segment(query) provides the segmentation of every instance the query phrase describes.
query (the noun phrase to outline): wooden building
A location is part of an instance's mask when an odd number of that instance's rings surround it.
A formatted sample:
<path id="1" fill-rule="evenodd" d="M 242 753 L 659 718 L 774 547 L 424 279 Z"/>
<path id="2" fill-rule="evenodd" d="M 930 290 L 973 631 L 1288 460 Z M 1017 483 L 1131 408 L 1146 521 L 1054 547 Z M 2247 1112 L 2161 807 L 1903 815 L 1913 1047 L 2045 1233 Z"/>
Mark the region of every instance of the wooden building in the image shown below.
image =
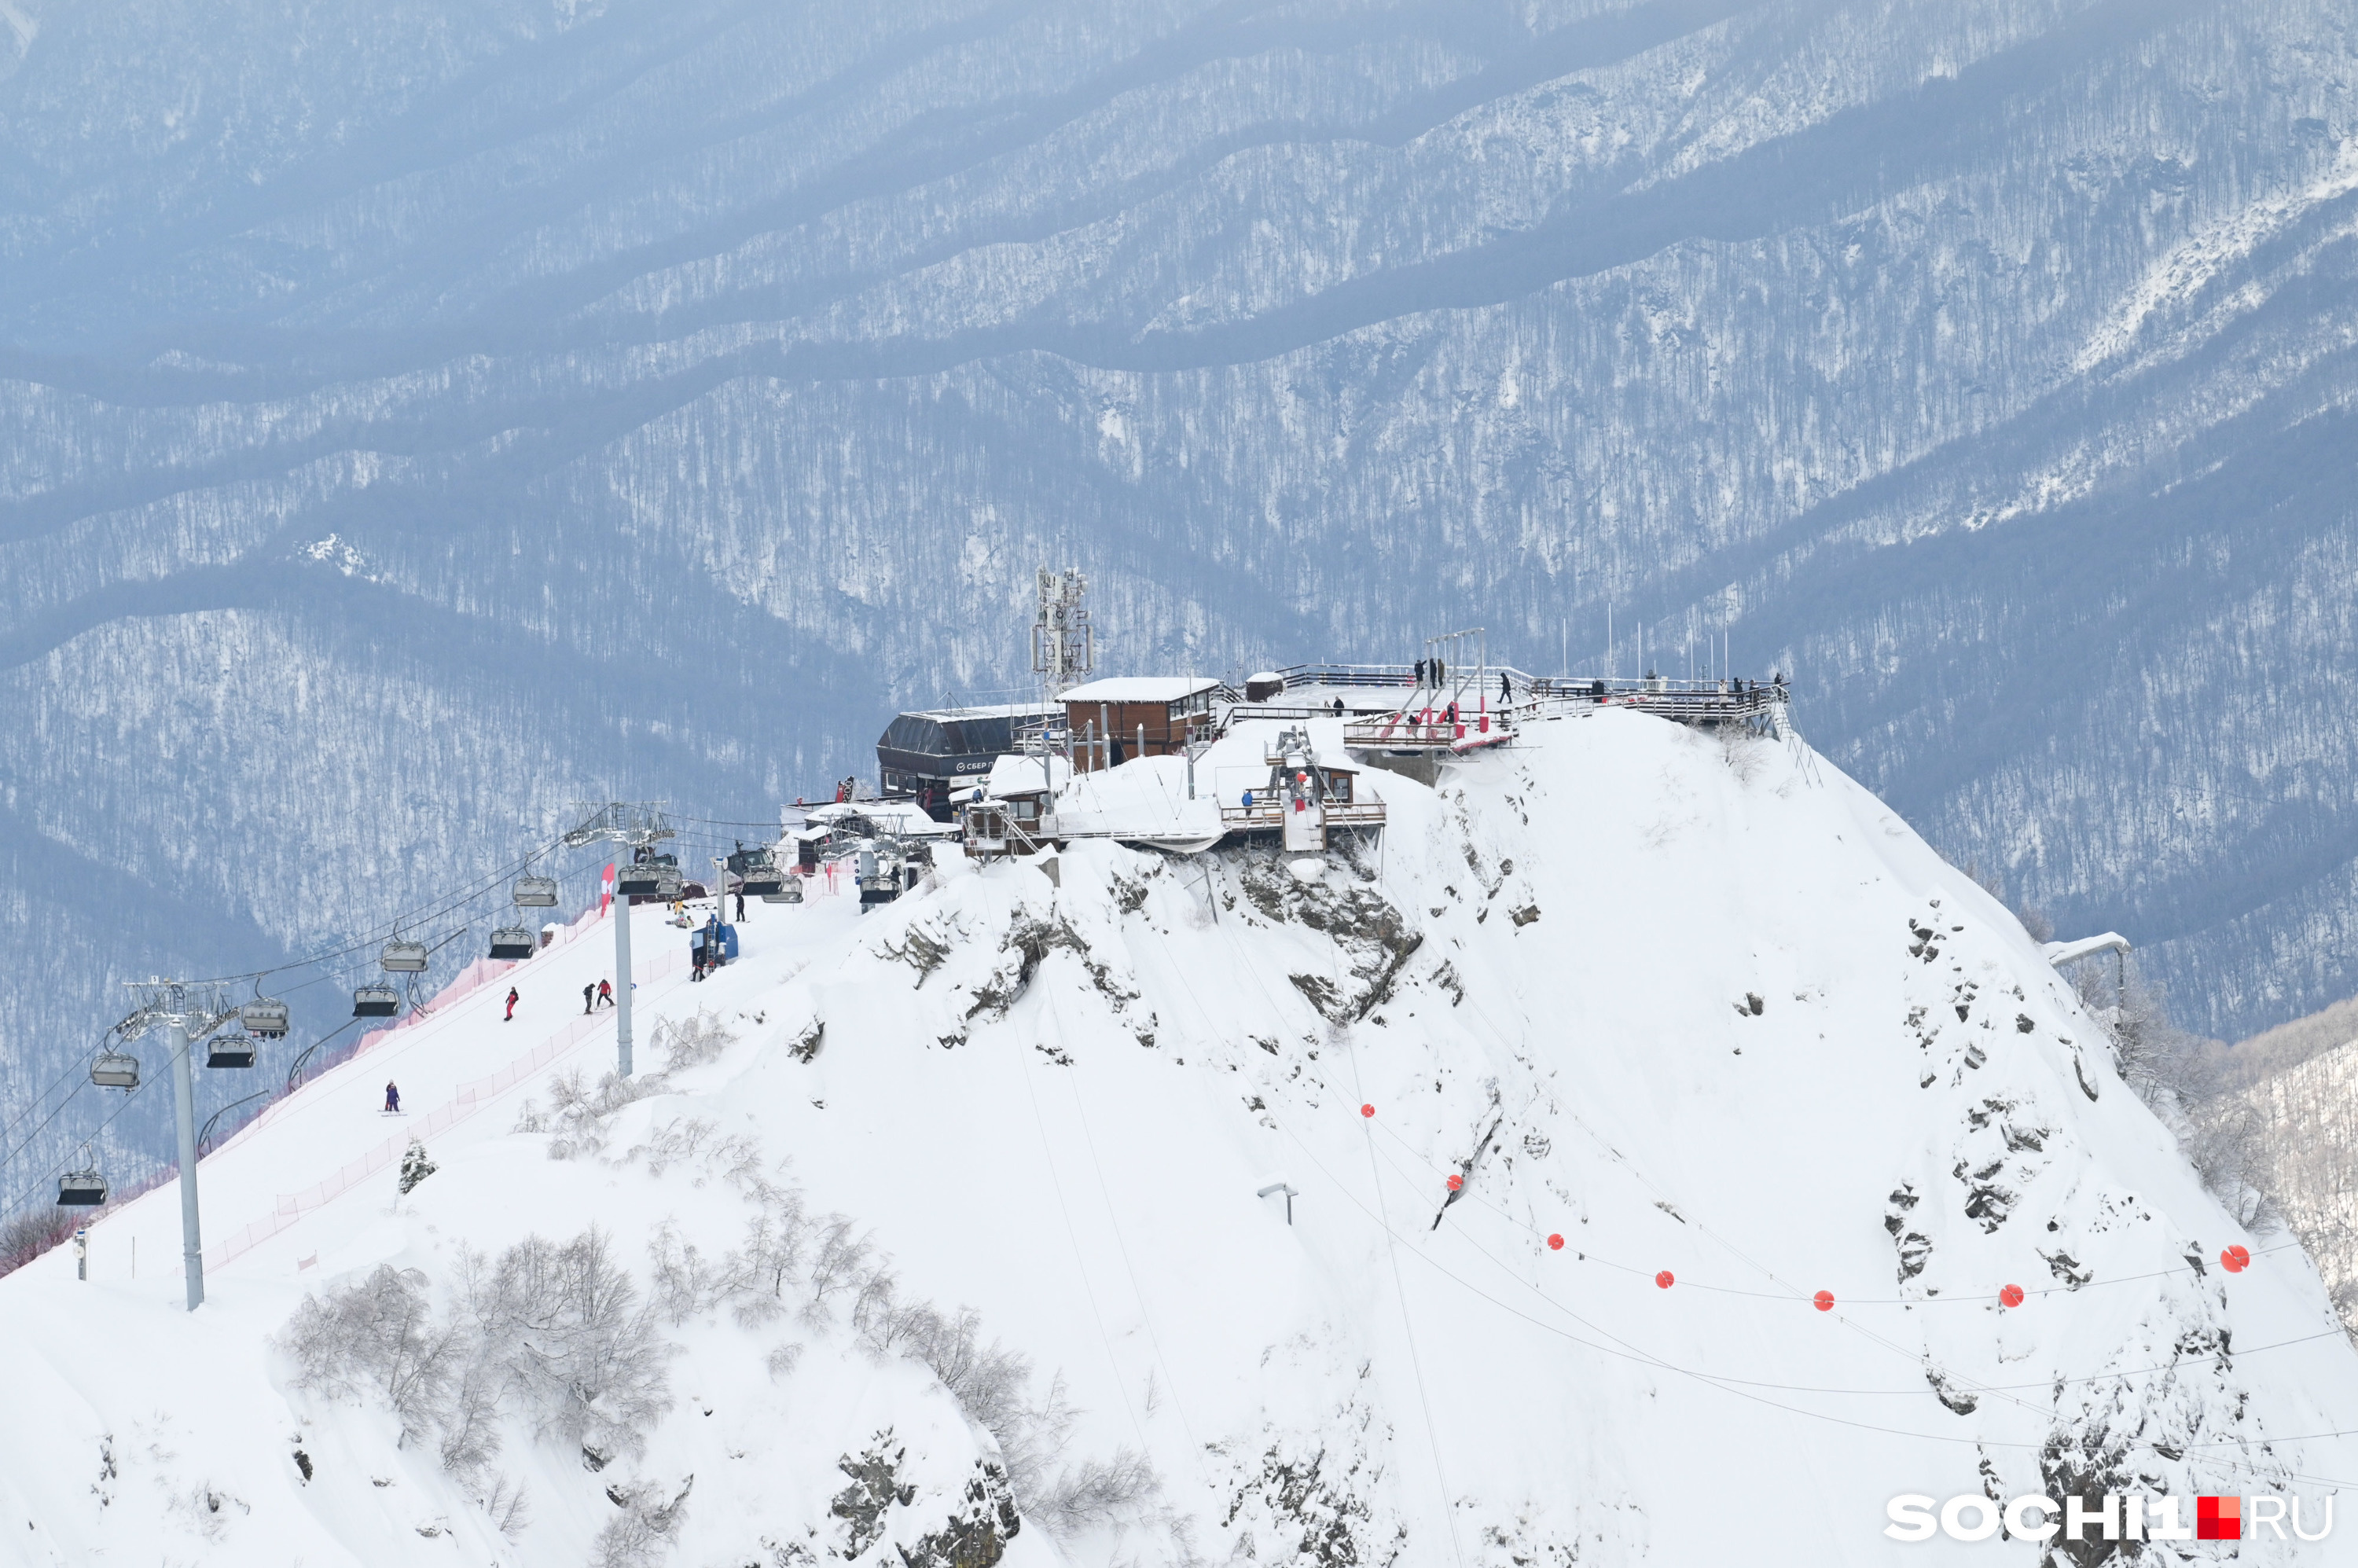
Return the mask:
<path id="1" fill-rule="evenodd" d="M 1214 678 L 1188 676 L 1143 676 L 1100 679 L 1068 690 L 1060 697 L 1073 740 L 1074 766 L 1079 773 L 1119 764 L 1140 755 L 1155 756 L 1182 753 L 1191 731 L 1201 730 L 1207 738 L 1214 724 L 1212 703 L 1222 684 Z"/>

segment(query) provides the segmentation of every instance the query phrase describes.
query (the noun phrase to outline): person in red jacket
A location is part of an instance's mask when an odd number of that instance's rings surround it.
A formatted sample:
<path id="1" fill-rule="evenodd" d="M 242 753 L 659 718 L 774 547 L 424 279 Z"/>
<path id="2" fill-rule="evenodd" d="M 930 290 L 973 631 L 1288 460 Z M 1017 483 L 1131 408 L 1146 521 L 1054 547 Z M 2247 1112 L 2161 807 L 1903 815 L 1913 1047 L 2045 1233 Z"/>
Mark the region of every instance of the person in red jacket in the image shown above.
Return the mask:
<path id="1" fill-rule="evenodd" d="M 503 1021 L 512 1021 L 515 1006 L 520 999 L 519 991 L 513 986 L 506 996 L 506 1011 Z"/>

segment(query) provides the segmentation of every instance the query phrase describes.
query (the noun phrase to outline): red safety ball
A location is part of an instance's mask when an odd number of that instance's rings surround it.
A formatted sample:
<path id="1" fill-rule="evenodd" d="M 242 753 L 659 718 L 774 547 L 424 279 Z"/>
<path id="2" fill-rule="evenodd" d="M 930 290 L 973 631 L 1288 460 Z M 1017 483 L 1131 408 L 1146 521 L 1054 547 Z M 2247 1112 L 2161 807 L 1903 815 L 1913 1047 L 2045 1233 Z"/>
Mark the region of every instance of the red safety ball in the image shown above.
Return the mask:
<path id="1" fill-rule="evenodd" d="M 1370 1104 L 1363 1104 L 1360 1109 L 1360 1114 L 1365 1118 L 1372 1118 L 1375 1114 L 1375 1108 Z"/>
<path id="2" fill-rule="evenodd" d="M 1834 1304 L 1834 1297 L 1830 1291 L 1822 1290 L 1817 1292 L 1812 1299 L 1814 1307 L 1821 1312 L 1831 1312 Z"/>
<path id="3" fill-rule="evenodd" d="M 2222 1267 L 2231 1273 L 2239 1273 L 2248 1267 L 2251 1260 L 2249 1250 L 2239 1244 L 2224 1249 L 2220 1255 Z"/>
<path id="4" fill-rule="evenodd" d="M 1670 1271 L 1665 1270 L 1658 1272 L 1653 1279 L 1659 1288 L 1666 1290 L 1671 1287 L 1675 1281 L 1675 1275 Z"/>
<path id="5" fill-rule="evenodd" d="M 1454 1193 L 1462 1190 L 1464 1184 L 1463 1175 L 1452 1174 L 1447 1179 L 1446 1184 L 1449 1191 Z"/>
<path id="6" fill-rule="evenodd" d="M 2011 1309 L 2022 1305 L 2026 1298 L 2026 1293 L 2020 1286 L 2014 1284 L 2006 1284 L 1999 1293 L 1999 1300 L 2004 1307 Z"/>
<path id="7" fill-rule="evenodd" d="M 1547 1238 L 1547 1245 L 1552 1249 L 1561 1250 L 1564 1245 L 1564 1239 L 1561 1234 L 1550 1234 Z"/>

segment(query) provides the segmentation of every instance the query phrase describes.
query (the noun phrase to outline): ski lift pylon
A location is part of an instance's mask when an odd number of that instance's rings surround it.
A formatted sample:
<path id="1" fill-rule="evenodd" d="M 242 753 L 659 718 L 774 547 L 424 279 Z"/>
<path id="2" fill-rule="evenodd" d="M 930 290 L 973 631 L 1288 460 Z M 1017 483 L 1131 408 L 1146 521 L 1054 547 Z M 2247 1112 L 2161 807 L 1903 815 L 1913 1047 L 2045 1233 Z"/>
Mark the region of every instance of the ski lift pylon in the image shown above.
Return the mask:
<path id="1" fill-rule="evenodd" d="M 558 887 L 556 878 L 542 876 L 525 876 L 517 880 L 513 888 L 513 903 L 525 907 L 555 907 L 558 901 Z"/>

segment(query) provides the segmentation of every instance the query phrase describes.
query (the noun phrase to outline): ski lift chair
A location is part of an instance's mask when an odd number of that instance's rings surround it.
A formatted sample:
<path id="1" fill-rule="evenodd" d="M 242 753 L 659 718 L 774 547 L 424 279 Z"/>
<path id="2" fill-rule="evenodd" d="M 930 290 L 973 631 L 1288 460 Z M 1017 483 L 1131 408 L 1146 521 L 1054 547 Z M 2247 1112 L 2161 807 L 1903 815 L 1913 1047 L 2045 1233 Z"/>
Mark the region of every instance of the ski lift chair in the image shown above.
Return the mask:
<path id="1" fill-rule="evenodd" d="M 556 878 L 538 876 L 527 876 L 519 879 L 513 886 L 513 903 L 524 907 L 555 907 L 558 901 L 558 889 Z"/>
<path id="2" fill-rule="evenodd" d="M 353 992 L 353 1018 L 393 1017 L 398 1014 L 401 995 L 390 986 L 381 985 L 362 985 Z"/>
<path id="3" fill-rule="evenodd" d="M 423 973 L 428 968 L 428 952 L 424 943 L 396 939 L 386 942 L 381 956 L 381 967 L 386 973 Z"/>
<path id="4" fill-rule="evenodd" d="M 106 1179 L 94 1168 L 65 1173 L 60 1177 L 57 1203 L 58 1206 L 97 1206 L 104 1204 L 110 1193 Z"/>
<path id="5" fill-rule="evenodd" d="M 493 959 L 521 959 L 530 957 L 537 949 L 535 937 L 529 929 L 520 926 L 497 928 L 491 936 L 490 957 Z"/>
<path id="6" fill-rule="evenodd" d="M 94 1063 L 91 1072 L 91 1081 L 97 1087 L 135 1089 L 140 1085 L 139 1059 L 130 1054 L 109 1050 L 103 1051 Z"/>
<path id="7" fill-rule="evenodd" d="M 207 1041 L 207 1054 L 205 1065 L 208 1068 L 250 1068 L 254 1065 L 256 1051 L 255 1042 L 247 1034 L 215 1035 Z"/>
<path id="8" fill-rule="evenodd" d="M 775 891 L 762 894 L 763 902 L 774 903 L 802 903 L 804 892 L 804 881 L 800 876 L 782 877 L 779 888 Z"/>
<path id="9" fill-rule="evenodd" d="M 616 892 L 621 895 L 634 897 L 646 896 L 676 897 L 680 880 L 676 856 L 654 856 L 617 868 Z M 671 891 L 665 892 L 667 882 Z"/>
<path id="10" fill-rule="evenodd" d="M 278 1000 L 258 996 L 240 1008 L 239 1023 L 246 1033 L 261 1039 L 276 1039 L 285 1037 L 289 1032 L 290 1013 L 287 1004 Z"/>

